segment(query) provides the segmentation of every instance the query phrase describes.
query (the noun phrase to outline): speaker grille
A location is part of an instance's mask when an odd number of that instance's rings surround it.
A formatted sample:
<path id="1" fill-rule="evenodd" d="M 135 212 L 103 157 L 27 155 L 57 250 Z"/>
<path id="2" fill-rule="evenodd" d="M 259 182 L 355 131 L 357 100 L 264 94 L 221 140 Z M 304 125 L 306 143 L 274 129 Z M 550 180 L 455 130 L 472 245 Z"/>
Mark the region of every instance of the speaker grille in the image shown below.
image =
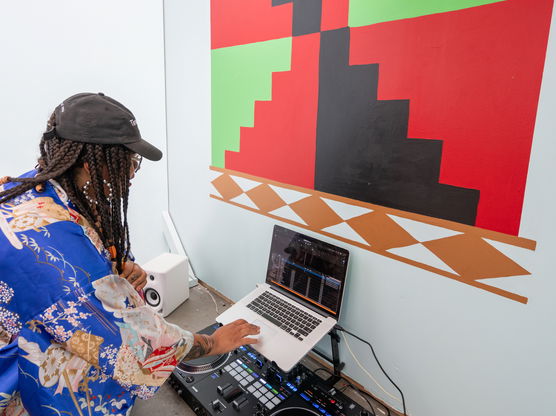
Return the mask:
<path id="1" fill-rule="evenodd" d="M 161 297 L 159 293 L 155 289 L 151 288 L 147 288 L 145 291 L 144 296 L 145 294 L 145 300 L 148 305 L 152 307 L 156 307 L 160 305 L 161 301 Z"/>

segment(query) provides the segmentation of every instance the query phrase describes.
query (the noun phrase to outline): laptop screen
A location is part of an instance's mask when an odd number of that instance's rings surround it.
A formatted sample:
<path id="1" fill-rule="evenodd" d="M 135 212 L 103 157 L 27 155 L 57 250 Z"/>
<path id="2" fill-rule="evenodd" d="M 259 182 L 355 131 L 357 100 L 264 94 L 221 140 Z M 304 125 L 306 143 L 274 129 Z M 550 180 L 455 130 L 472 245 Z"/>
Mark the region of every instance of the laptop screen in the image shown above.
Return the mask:
<path id="1" fill-rule="evenodd" d="M 327 315 L 338 318 L 344 289 L 349 254 L 347 250 L 291 230 L 275 225 L 272 238 L 271 248 L 267 272 L 266 283 L 274 287 L 278 287 L 298 300 L 316 307 Z"/>

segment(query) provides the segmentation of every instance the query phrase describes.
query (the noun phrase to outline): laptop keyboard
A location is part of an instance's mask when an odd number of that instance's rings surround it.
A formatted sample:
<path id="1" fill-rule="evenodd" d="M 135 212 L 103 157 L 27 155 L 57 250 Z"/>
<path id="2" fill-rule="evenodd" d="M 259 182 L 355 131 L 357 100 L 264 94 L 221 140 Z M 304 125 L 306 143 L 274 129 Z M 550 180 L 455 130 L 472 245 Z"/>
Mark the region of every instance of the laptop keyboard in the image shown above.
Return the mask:
<path id="1" fill-rule="evenodd" d="M 292 335 L 301 341 L 321 323 L 322 321 L 288 302 L 268 292 L 264 292 L 248 304 L 247 307 L 276 325 L 288 333 Z"/>

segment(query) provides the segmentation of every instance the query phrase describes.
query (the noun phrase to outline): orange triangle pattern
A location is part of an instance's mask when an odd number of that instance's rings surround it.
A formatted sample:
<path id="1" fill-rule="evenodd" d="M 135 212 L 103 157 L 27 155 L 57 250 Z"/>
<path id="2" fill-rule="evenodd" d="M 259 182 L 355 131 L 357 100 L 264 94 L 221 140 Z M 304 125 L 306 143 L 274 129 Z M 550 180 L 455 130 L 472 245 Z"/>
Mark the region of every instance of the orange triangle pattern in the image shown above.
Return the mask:
<path id="1" fill-rule="evenodd" d="M 488 243 L 485 239 L 493 240 L 529 251 L 535 250 L 536 242 L 525 238 L 503 234 L 466 225 L 389 208 L 281 183 L 235 171 L 212 167 L 213 171 L 222 173 L 211 183 L 219 194 L 210 194 L 212 198 L 300 227 L 319 233 L 367 250 L 461 282 L 522 303 L 527 303 L 526 297 L 483 283 L 481 279 L 526 276 L 531 274 L 515 260 Z M 244 192 L 232 177 L 247 178 L 260 184 Z M 246 193 L 258 209 L 239 204 L 231 200 Z M 435 230 L 430 239 L 423 236 L 423 228 L 426 234 L 427 226 Z M 406 252 L 427 254 L 420 257 L 405 257 L 401 254 Z M 420 251 L 391 249 L 420 246 Z M 390 215 L 403 218 L 403 222 L 393 220 Z M 438 227 L 445 230 L 447 236 L 442 237 Z M 418 227 L 418 234 L 412 227 L 412 223 Z M 337 205 L 329 202 L 337 200 Z"/>

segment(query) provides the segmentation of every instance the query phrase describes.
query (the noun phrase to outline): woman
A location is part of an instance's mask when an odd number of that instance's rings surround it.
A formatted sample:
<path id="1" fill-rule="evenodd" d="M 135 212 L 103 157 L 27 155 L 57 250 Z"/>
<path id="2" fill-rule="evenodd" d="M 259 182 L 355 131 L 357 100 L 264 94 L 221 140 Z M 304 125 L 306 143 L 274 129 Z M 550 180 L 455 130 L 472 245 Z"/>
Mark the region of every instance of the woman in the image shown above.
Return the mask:
<path id="1" fill-rule="evenodd" d="M 127 220 L 128 197 L 130 182 L 139 168 L 142 156 L 157 161 L 163 156 L 160 151 L 141 138 L 134 115 L 120 103 L 102 94 L 83 93 L 70 97 L 55 109 L 40 143 L 40 157 L 36 169 L 17 178 L 5 177 L 0 182 L 0 415 L 128 415 L 136 397 L 150 398 L 182 359 L 192 359 L 203 355 L 223 353 L 256 340 L 247 336 L 258 333 L 258 327 L 241 320 L 220 328 L 212 336 L 193 334 L 167 322 L 145 305 L 138 292 L 145 285 L 145 272 L 132 261 Z"/>

